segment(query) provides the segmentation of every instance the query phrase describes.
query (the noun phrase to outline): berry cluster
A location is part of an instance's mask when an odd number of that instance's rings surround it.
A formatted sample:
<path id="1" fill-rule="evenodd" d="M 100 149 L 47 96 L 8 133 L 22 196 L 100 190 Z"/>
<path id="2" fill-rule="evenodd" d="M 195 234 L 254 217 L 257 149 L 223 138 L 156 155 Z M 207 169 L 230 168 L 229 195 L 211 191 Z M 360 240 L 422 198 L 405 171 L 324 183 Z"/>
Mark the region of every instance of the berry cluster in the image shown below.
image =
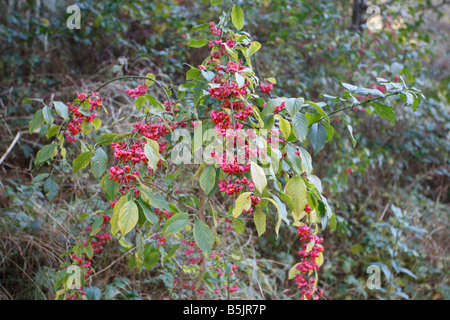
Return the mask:
<path id="1" fill-rule="evenodd" d="M 103 249 L 103 245 L 111 239 L 111 234 L 108 232 L 99 232 L 106 227 L 106 223 L 110 221 L 110 217 L 105 214 L 99 213 L 97 217 L 102 217 L 103 219 L 102 223 L 96 234 L 89 240 L 78 240 L 79 245 L 86 246 L 91 246 L 94 253 L 99 253 Z M 92 258 L 83 253 L 79 256 L 72 252 L 71 256 L 73 263 L 77 263 L 83 271 L 84 277 L 86 281 L 93 272 L 92 263 Z M 79 288 L 74 290 L 71 294 L 66 295 L 66 300 L 76 300 L 81 298 L 87 294 L 81 289 L 83 288 Z M 87 231 L 92 232 L 92 228 L 93 227 L 89 226 Z M 86 252 L 83 249 L 82 252 Z"/>
<path id="2" fill-rule="evenodd" d="M 273 90 L 273 83 L 270 82 L 266 85 L 265 85 L 262 83 L 260 83 L 260 88 L 263 93 L 268 93 Z"/>
<path id="3" fill-rule="evenodd" d="M 297 255 L 301 257 L 301 262 L 295 267 L 299 272 L 295 274 L 295 280 L 298 288 L 301 290 L 302 298 L 309 300 L 312 296 L 315 300 L 319 299 L 319 295 L 314 295 L 316 284 L 313 278 L 306 279 L 311 271 L 319 270 L 320 266 L 315 260 L 323 253 L 323 248 L 320 244 L 323 242 L 323 238 L 319 238 L 311 232 L 310 227 L 306 225 L 297 227 L 297 233 L 300 237 L 300 241 L 302 242 L 302 246 L 300 250 L 298 250 Z M 318 290 L 319 294 L 323 296 L 323 290 Z M 308 205 L 305 211 L 311 211 Z M 311 243 L 313 244 L 311 248 Z"/>
<path id="4" fill-rule="evenodd" d="M 68 108 L 72 115 L 71 119 L 68 124 L 67 131 L 63 132 L 66 138 L 66 141 L 70 144 L 77 141 L 76 135 L 82 130 L 81 126 L 84 121 L 88 122 L 92 122 L 96 118 L 99 116 L 95 113 L 92 113 L 87 116 L 83 114 L 79 111 L 79 106 L 70 104 L 72 103 L 67 103 Z M 89 99 L 89 110 L 92 111 L 96 108 L 102 107 L 103 99 L 104 98 L 100 98 L 98 93 L 94 92 L 90 95 L 98 98 L 94 100 Z M 87 100 L 87 95 L 83 93 L 77 95 L 81 102 Z"/>
<path id="5" fill-rule="evenodd" d="M 136 98 L 146 94 L 148 89 L 148 85 L 145 83 L 141 85 L 139 85 L 133 89 L 128 89 L 124 92 L 132 98 Z"/>
<path id="6" fill-rule="evenodd" d="M 219 188 L 221 192 L 223 192 L 228 195 L 238 194 L 242 191 L 245 186 L 248 190 L 253 191 L 255 186 L 253 182 L 249 181 L 245 176 L 243 179 L 236 178 L 233 183 L 231 178 L 230 178 L 226 180 L 219 180 L 218 185 Z"/>

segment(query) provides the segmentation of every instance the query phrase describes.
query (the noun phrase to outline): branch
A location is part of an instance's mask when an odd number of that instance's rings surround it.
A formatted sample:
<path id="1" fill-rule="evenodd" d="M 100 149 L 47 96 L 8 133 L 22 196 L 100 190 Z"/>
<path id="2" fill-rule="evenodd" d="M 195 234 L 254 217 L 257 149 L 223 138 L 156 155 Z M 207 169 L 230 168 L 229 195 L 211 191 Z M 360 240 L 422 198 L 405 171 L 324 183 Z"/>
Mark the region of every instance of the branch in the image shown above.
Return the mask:
<path id="1" fill-rule="evenodd" d="M 18 131 L 14 139 L 6 151 L 0 159 L 0 166 L 6 158 L 7 156 L 11 151 L 17 142 L 21 135 L 20 131 Z"/>

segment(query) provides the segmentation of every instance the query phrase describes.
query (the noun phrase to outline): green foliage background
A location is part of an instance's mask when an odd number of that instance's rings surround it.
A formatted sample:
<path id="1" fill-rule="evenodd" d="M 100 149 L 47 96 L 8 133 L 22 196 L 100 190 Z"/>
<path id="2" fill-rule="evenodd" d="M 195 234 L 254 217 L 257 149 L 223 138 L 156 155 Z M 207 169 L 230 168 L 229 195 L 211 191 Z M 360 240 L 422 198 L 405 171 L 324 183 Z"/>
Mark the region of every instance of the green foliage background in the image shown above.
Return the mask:
<path id="1" fill-rule="evenodd" d="M 279 96 L 301 96 L 308 100 L 319 101 L 322 93 L 339 95 L 339 81 L 367 85 L 381 75 L 389 80 L 401 75 L 410 84 L 422 90 L 426 98 L 415 114 L 406 109 L 397 111 L 395 125 L 376 117 L 369 117 L 375 107 L 349 111 L 357 144 L 354 148 L 344 123 L 336 123 L 336 138 L 315 156 L 315 173 L 323 178 L 325 193 L 338 218 L 338 227 L 334 233 L 324 232 L 325 261 L 321 277 L 327 299 L 449 299 L 448 271 L 449 175 L 450 124 L 448 14 L 450 6 L 431 1 L 390 1 L 380 6 L 385 29 L 371 35 L 363 25 L 360 32 L 350 31 L 352 8 L 351 1 L 330 1 L 254 0 L 237 2 L 243 7 L 246 17 L 245 29 L 264 47 L 257 53 L 255 69 L 263 77 L 276 77 L 275 94 Z M 59 256 L 70 247 L 80 229 L 79 215 L 90 208 L 107 204 L 97 184 L 86 185 L 68 175 L 51 204 L 46 197 L 50 187 L 31 179 L 33 156 L 45 140 L 28 134 L 27 126 L 37 105 L 23 102 L 26 97 L 41 97 L 63 101 L 72 99 L 75 93 L 91 90 L 107 79 L 123 75 L 153 73 L 169 84 L 183 83 L 187 66 L 200 64 L 207 49 L 187 48 L 189 41 L 197 35 L 191 31 L 192 26 L 218 19 L 222 6 L 211 6 L 210 1 L 159 0 L 143 1 L 86 0 L 78 2 L 82 13 L 82 30 L 68 30 L 66 25 L 68 1 L 3 1 L 0 6 L 3 13 L 0 17 L 0 96 L 1 138 L 0 155 L 4 154 L 18 132 L 23 133 L 0 167 L 0 299 L 54 299 L 57 266 L 65 260 Z M 257 238 L 255 229 L 233 239 L 241 265 L 248 272 L 234 298 L 261 299 L 296 299 L 292 282 L 287 279 L 287 270 L 294 261 L 297 248 L 291 242 L 293 233 L 286 229 L 277 240 L 274 235 Z M 172 274 L 159 272 L 157 268 L 140 273 L 117 246 L 111 245 L 103 254 L 96 268 L 107 271 L 98 274 L 88 293 L 88 299 L 104 299 L 173 298 Z M 124 93 L 125 85 L 118 84 L 108 88 L 105 97 L 111 115 L 102 121 L 110 124 L 124 116 L 133 106 Z M 368 290 L 366 267 L 375 261 L 382 269 L 382 290 Z"/>

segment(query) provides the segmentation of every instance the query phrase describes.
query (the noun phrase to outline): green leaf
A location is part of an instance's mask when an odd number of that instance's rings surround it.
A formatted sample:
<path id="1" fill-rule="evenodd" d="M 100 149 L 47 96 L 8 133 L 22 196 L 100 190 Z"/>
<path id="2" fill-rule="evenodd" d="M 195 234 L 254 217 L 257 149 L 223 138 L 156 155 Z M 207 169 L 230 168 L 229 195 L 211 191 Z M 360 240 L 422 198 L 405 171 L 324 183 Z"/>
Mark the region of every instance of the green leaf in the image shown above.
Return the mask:
<path id="1" fill-rule="evenodd" d="M 237 235 L 242 234 L 245 230 L 245 223 L 240 219 L 235 219 L 235 221 L 233 223 L 233 228 L 236 232 Z"/>
<path id="2" fill-rule="evenodd" d="M 119 136 L 115 133 L 104 133 L 99 136 L 96 136 L 95 140 L 98 145 L 108 145 L 115 140 L 113 139 Z"/>
<path id="3" fill-rule="evenodd" d="M 53 101 L 53 105 L 54 103 L 56 113 L 62 117 L 65 121 L 68 121 L 69 119 L 69 110 L 68 108 L 63 102 L 59 101 Z"/>
<path id="4" fill-rule="evenodd" d="M 191 32 L 195 32 L 196 31 L 210 28 L 210 27 L 209 23 L 203 23 L 205 24 L 197 25 L 191 28 Z"/>
<path id="5" fill-rule="evenodd" d="M 189 42 L 188 47 L 200 48 L 208 44 L 209 42 L 209 41 L 205 39 L 197 40 L 193 39 Z"/>
<path id="6" fill-rule="evenodd" d="M 314 149 L 314 154 L 316 154 L 321 150 L 322 150 L 328 140 L 328 134 L 326 129 L 324 125 L 320 123 L 314 123 L 311 127 L 308 134 L 309 139 Z"/>
<path id="7" fill-rule="evenodd" d="M 94 126 L 93 127 L 93 123 L 85 120 L 83 120 L 81 126 L 82 132 L 85 136 L 89 134 L 92 130 Z"/>
<path id="8" fill-rule="evenodd" d="M 222 4 L 222 0 L 211 0 L 211 5 L 214 6 L 220 5 Z"/>
<path id="9" fill-rule="evenodd" d="M 374 101 L 373 103 L 375 106 L 375 111 L 381 118 L 388 120 L 393 126 L 395 123 L 395 113 L 392 106 L 390 106 Z"/>
<path id="10" fill-rule="evenodd" d="M 184 229 L 184 228 L 188 223 L 188 219 L 189 215 L 185 213 L 177 213 L 170 218 L 165 222 L 164 229 L 164 233 L 165 237 L 166 237 L 171 234 L 177 233 Z"/>
<path id="11" fill-rule="evenodd" d="M 327 122 L 323 122 L 324 125 L 327 132 L 328 141 L 329 141 L 333 138 L 334 134 L 334 128 Z"/>
<path id="12" fill-rule="evenodd" d="M 208 256 L 211 254 L 211 249 L 214 241 L 214 237 L 212 232 L 208 225 L 204 222 L 200 220 L 197 220 L 194 225 L 194 231 L 193 229 L 194 238 L 199 248 Z"/>
<path id="13" fill-rule="evenodd" d="M 37 110 L 32 119 L 29 123 L 29 130 L 30 134 L 37 129 L 41 127 L 44 123 L 43 111 L 44 110 L 40 109 L 38 110 Z"/>
<path id="14" fill-rule="evenodd" d="M 251 206 L 251 200 L 250 196 L 253 192 L 246 192 L 239 195 L 235 202 L 235 206 L 232 212 L 233 216 L 233 217 L 237 218 L 241 214 L 244 209 L 249 210 Z"/>
<path id="15" fill-rule="evenodd" d="M 302 107 L 304 103 L 304 98 L 291 98 L 285 101 L 285 107 L 286 109 L 289 113 L 291 117 L 292 118 L 296 117 L 295 116 Z"/>
<path id="16" fill-rule="evenodd" d="M 147 100 L 146 97 L 142 96 L 141 96 L 137 98 L 135 102 L 135 106 L 137 111 L 139 112 L 145 105 Z"/>
<path id="17" fill-rule="evenodd" d="M 311 155 L 307 152 L 307 150 L 302 147 L 299 147 L 299 151 L 302 165 L 302 170 L 308 174 L 309 175 L 312 171 L 313 170 L 312 161 Z"/>
<path id="18" fill-rule="evenodd" d="M 159 220 L 157 216 L 152 212 L 148 204 L 141 200 L 138 200 L 138 204 L 141 208 L 144 215 L 148 221 L 156 227 L 159 228 Z"/>
<path id="19" fill-rule="evenodd" d="M 289 122 L 280 115 L 278 114 L 276 114 L 274 118 L 279 120 L 279 126 L 284 138 L 287 139 L 288 139 L 291 133 L 291 126 Z"/>
<path id="20" fill-rule="evenodd" d="M 43 115 L 45 122 L 49 125 L 51 125 L 53 123 L 54 119 L 54 111 L 50 107 L 46 105 L 43 109 Z"/>
<path id="21" fill-rule="evenodd" d="M 150 269 L 156 266 L 159 260 L 160 256 L 158 251 L 153 251 L 146 255 L 144 259 L 144 264 L 146 268 L 146 269 Z"/>
<path id="22" fill-rule="evenodd" d="M 104 187 L 106 197 L 108 201 L 114 201 L 115 197 L 115 196 L 118 191 L 119 186 L 117 181 L 111 180 L 109 180 L 108 175 L 105 175 L 106 179 L 105 180 L 105 189 Z"/>
<path id="23" fill-rule="evenodd" d="M 98 148 L 92 157 L 91 162 L 91 168 L 92 172 L 96 178 L 100 178 L 100 176 L 104 173 L 107 168 L 108 162 L 108 157 L 106 153 L 102 148 Z"/>
<path id="24" fill-rule="evenodd" d="M 252 180 L 255 185 L 255 187 L 261 194 L 267 185 L 267 179 L 263 169 L 256 163 L 252 161 L 250 161 L 251 165 L 250 169 Z"/>
<path id="25" fill-rule="evenodd" d="M 200 185 L 201 187 L 204 191 L 207 196 L 215 186 L 216 178 L 216 171 L 213 165 L 210 165 L 205 168 L 200 177 Z"/>
<path id="26" fill-rule="evenodd" d="M 49 200 L 51 202 L 58 193 L 59 189 L 59 186 L 57 182 L 51 177 L 50 177 L 45 181 L 44 186 L 44 190 L 45 194 Z"/>
<path id="27" fill-rule="evenodd" d="M 192 68 L 186 72 L 186 80 L 192 80 L 190 79 L 196 80 L 202 75 L 201 70 L 197 68 Z"/>
<path id="28" fill-rule="evenodd" d="M 89 163 L 91 159 L 94 152 L 92 151 L 88 151 L 81 153 L 77 158 L 73 160 L 73 164 L 72 165 L 74 173 L 76 173 L 80 170 L 86 167 Z"/>
<path id="29" fill-rule="evenodd" d="M 301 273 L 296 267 L 301 264 L 301 262 L 296 264 L 292 267 L 291 268 L 288 273 L 288 278 L 291 279 L 295 278 L 296 276 L 296 274 L 300 274 Z"/>
<path id="30" fill-rule="evenodd" d="M 132 230 L 133 230 L 136 225 L 138 221 L 139 215 L 138 208 L 134 201 L 135 200 L 131 200 L 127 202 L 120 208 L 118 219 L 118 225 L 119 229 L 123 236 L 124 236 Z"/>
<path id="31" fill-rule="evenodd" d="M 302 142 L 306 139 L 308 131 L 308 123 L 306 118 L 304 114 L 297 112 L 293 118 L 292 124 L 293 126 L 293 132 L 295 137 Z"/>
<path id="32" fill-rule="evenodd" d="M 198 82 L 194 89 L 193 96 L 194 100 L 194 106 L 197 106 L 203 96 L 203 94 L 204 82 Z"/>
<path id="33" fill-rule="evenodd" d="M 309 101 L 306 101 L 304 102 L 314 107 L 319 114 L 325 119 L 329 122 L 330 122 L 330 119 L 326 112 L 317 104 L 313 102 Z"/>
<path id="34" fill-rule="evenodd" d="M 48 177 L 49 175 L 49 173 L 43 173 L 41 174 L 40 174 L 35 177 L 34 177 L 32 181 L 35 182 L 41 181 L 42 180 Z"/>
<path id="35" fill-rule="evenodd" d="M 265 107 L 264 108 L 261 113 L 261 118 L 265 119 L 265 116 L 273 112 L 277 106 L 279 106 L 284 100 L 280 98 L 274 98 L 276 99 L 271 99 L 267 102 Z"/>
<path id="36" fill-rule="evenodd" d="M 241 30 L 244 26 L 245 21 L 244 17 L 244 13 L 241 7 L 234 5 L 232 9 L 231 16 L 232 24 L 234 25 L 236 29 Z"/>
<path id="37" fill-rule="evenodd" d="M 92 122 L 93 125 L 95 130 L 97 131 L 100 127 L 102 123 L 100 119 L 98 118 L 94 118 Z"/>
<path id="38" fill-rule="evenodd" d="M 48 139 L 52 137 L 57 134 L 61 126 L 57 125 L 52 125 L 54 126 L 51 126 L 48 130 L 46 134 L 46 138 Z"/>
<path id="39" fill-rule="evenodd" d="M 163 196 L 159 195 L 155 195 L 149 188 L 144 186 L 144 184 L 137 188 L 141 191 L 141 195 L 144 201 L 148 202 L 150 205 L 161 210 L 165 209 L 170 210 L 170 209 L 169 205 L 167 201 Z"/>
<path id="40" fill-rule="evenodd" d="M 111 229 L 111 234 L 114 236 L 119 230 L 119 228 L 118 223 L 120 210 L 124 204 L 128 201 L 127 198 L 127 196 L 122 196 L 116 203 L 114 206 L 113 210 L 113 214 L 111 220 L 110 219 Z"/>
<path id="41" fill-rule="evenodd" d="M 144 153 L 148 160 L 148 162 L 147 164 L 154 170 L 158 169 L 157 168 L 157 165 L 160 160 L 160 156 L 157 155 L 153 147 L 147 144 L 144 147 Z"/>
<path id="42" fill-rule="evenodd" d="M 299 174 L 300 174 L 303 172 L 301 159 L 300 158 L 296 153 L 297 149 L 294 145 L 288 144 L 287 144 L 285 148 L 285 149 L 287 153 L 287 159 L 291 162 L 292 168 L 296 172 Z"/>
<path id="43" fill-rule="evenodd" d="M 36 158 L 34 162 L 37 165 L 47 161 L 48 160 L 52 158 L 58 145 L 53 143 L 43 147 L 43 148 L 39 150 L 36 156 Z"/>
<path id="44" fill-rule="evenodd" d="M 298 176 L 295 176 L 289 180 L 285 187 L 284 192 L 286 195 L 290 196 L 292 200 L 294 205 L 292 214 L 294 218 L 294 222 L 299 220 L 301 217 L 305 207 L 307 203 L 307 188 L 305 183 L 302 177 Z"/>
<path id="45" fill-rule="evenodd" d="M 89 242 L 88 244 L 83 246 L 84 247 L 83 250 L 85 254 L 86 254 L 88 258 L 92 258 L 94 253 L 92 245 Z"/>
<path id="46" fill-rule="evenodd" d="M 263 212 L 258 209 L 257 209 L 253 217 L 256 228 L 258 233 L 258 237 L 260 237 L 266 230 L 266 216 Z"/>
<path id="47" fill-rule="evenodd" d="M 255 53 L 261 48 L 261 44 L 259 42 L 255 41 L 253 41 L 250 45 L 248 49 L 248 52 L 247 57 L 249 57 L 253 55 Z"/>

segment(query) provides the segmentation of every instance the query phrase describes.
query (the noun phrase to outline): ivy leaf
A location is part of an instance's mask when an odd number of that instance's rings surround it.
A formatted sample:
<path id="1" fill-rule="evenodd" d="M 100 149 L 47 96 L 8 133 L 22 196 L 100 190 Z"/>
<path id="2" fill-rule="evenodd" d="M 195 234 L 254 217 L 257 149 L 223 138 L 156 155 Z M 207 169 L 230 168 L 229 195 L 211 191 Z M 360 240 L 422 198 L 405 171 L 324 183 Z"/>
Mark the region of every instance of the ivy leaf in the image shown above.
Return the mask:
<path id="1" fill-rule="evenodd" d="M 246 192 L 239 195 L 235 202 L 235 206 L 232 212 L 233 216 L 233 217 L 238 218 L 244 209 L 249 210 L 251 206 L 251 200 L 250 196 L 253 192 Z"/>
<path id="2" fill-rule="evenodd" d="M 213 165 L 208 165 L 202 173 L 200 177 L 200 185 L 204 192 L 208 195 L 214 187 L 215 186 L 216 178 L 216 171 Z"/>
<path id="3" fill-rule="evenodd" d="M 395 113 L 392 106 L 390 106 L 374 101 L 373 103 L 375 106 L 375 112 L 381 117 L 387 120 L 393 125 L 395 124 Z"/>
<path id="4" fill-rule="evenodd" d="M 244 13 L 241 7 L 234 5 L 232 9 L 231 16 L 232 24 L 234 25 L 236 29 L 241 30 L 244 26 L 245 21 L 244 17 Z"/>
<path id="5" fill-rule="evenodd" d="M 118 225 L 119 229 L 123 236 L 124 236 L 132 230 L 133 230 L 136 225 L 138 221 L 139 215 L 138 208 L 134 201 L 135 200 L 131 200 L 127 202 L 120 208 L 118 219 Z"/>
<path id="6" fill-rule="evenodd" d="M 255 185 L 255 187 L 261 194 L 265 188 L 267 184 L 267 179 L 263 169 L 257 164 L 254 162 L 250 161 L 251 165 L 250 169 L 251 173 L 252 180 Z"/>
<path id="7" fill-rule="evenodd" d="M 92 157 L 93 153 L 93 151 L 87 151 L 82 153 L 75 159 L 74 160 L 72 165 L 74 173 L 76 173 L 80 170 L 86 167 L 89 163 Z"/>
<path id="8" fill-rule="evenodd" d="M 326 129 L 324 125 L 320 123 L 314 123 L 311 127 L 308 134 L 309 139 L 314 149 L 314 154 L 316 154 L 321 150 L 322 150 L 328 140 L 328 134 Z"/>
<path id="9" fill-rule="evenodd" d="M 92 157 L 91 162 L 91 168 L 92 172 L 96 178 L 98 178 L 104 173 L 107 168 L 108 162 L 108 157 L 106 153 L 102 148 L 98 148 Z"/>
<path id="10" fill-rule="evenodd" d="M 194 231 L 193 229 L 194 238 L 199 248 L 208 256 L 210 255 L 212 246 L 214 241 L 214 237 L 212 232 L 208 225 L 204 222 L 200 220 L 197 220 L 194 225 Z"/>

